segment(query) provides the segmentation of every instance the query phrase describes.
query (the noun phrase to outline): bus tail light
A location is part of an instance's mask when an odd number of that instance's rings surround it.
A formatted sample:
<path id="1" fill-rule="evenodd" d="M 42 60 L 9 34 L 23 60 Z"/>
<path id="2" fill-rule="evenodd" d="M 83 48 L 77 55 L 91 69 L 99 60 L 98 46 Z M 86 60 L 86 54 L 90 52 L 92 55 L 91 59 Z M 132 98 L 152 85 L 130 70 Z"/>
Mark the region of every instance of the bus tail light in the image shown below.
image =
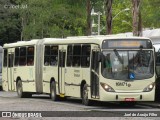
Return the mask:
<path id="1" fill-rule="evenodd" d="M 151 84 L 147 86 L 147 87 L 143 89 L 143 92 L 149 92 L 154 88 L 155 84 L 156 83 L 151 83 Z"/>
<path id="2" fill-rule="evenodd" d="M 108 92 L 115 92 L 115 90 L 110 86 L 105 83 L 100 83 L 103 89 Z"/>

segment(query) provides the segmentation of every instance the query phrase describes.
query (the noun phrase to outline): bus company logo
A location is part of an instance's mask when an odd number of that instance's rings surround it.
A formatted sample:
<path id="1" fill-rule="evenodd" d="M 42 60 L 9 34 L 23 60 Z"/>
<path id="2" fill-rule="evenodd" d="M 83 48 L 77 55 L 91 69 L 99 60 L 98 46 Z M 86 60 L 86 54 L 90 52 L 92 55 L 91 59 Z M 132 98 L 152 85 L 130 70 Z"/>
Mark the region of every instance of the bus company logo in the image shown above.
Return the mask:
<path id="1" fill-rule="evenodd" d="M 11 112 L 2 112 L 2 117 L 11 117 Z"/>

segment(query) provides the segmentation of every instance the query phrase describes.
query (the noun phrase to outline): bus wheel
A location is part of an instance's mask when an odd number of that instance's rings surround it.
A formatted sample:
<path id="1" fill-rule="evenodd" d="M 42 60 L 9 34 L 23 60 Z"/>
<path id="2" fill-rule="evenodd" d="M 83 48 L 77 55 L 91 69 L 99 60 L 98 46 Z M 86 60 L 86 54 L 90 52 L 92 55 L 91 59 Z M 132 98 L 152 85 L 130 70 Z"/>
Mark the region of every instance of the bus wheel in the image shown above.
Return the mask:
<path id="1" fill-rule="evenodd" d="M 53 101 L 57 101 L 58 100 L 58 96 L 56 94 L 56 85 L 54 81 L 52 81 L 50 87 L 50 96 Z"/>
<path id="2" fill-rule="evenodd" d="M 22 83 L 20 79 L 17 83 L 17 87 L 16 85 L 17 89 L 17 94 L 19 98 L 23 98 L 24 96 L 23 88 L 22 87 Z"/>
<path id="3" fill-rule="evenodd" d="M 26 94 L 25 92 L 25 97 L 30 98 L 32 97 L 32 93 L 27 92 Z"/>
<path id="4" fill-rule="evenodd" d="M 82 95 L 82 103 L 87 106 L 91 105 L 91 102 L 88 98 L 88 93 L 87 84 L 85 84 L 83 88 Z"/>

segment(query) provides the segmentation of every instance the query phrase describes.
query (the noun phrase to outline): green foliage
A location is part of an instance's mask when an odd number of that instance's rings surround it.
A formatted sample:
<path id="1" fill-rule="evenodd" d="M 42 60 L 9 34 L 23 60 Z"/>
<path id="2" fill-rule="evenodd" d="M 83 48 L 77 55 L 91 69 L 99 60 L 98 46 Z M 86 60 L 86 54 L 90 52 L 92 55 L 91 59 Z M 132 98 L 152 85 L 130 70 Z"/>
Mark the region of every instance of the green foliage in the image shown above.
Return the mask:
<path id="1" fill-rule="evenodd" d="M 87 19 L 86 4 L 86 0 L 0 0 L 0 40 L 1 44 L 11 42 L 17 41 L 22 39 L 25 40 L 36 39 L 48 37 L 57 37 L 76 36 L 85 35 L 87 27 Z M 112 27 L 112 33 L 114 34 L 126 32 L 132 32 L 132 4 L 131 0 L 113 0 L 112 12 L 113 16 Z M 142 18 L 143 28 L 156 28 L 160 27 L 159 21 L 160 21 L 160 0 L 141 0 L 141 6 Z M 94 8 L 95 12 L 102 12 L 101 19 L 101 34 L 106 34 L 106 17 L 105 12 L 106 8 L 104 4 L 106 0 L 90 0 Z M 98 20 L 95 15 L 94 19 L 96 24 Z M 131 9 L 128 11 L 122 11 L 127 8 Z M 6 5 L 10 5 L 10 7 L 5 7 Z"/>
<path id="2" fill-rule="evenodd" d="M 158 0 L 145 0 L 145 1 L 143 0 L 142 3 L 141 7 L 142 9 L 142 15 L 143 27 L 146 28 L 160 28 L 160 22 L 159 24 L 160 18 L 160 1 Z"/>
<path id="3" fill-rule="evenodd" d="M 11 4 L 9 0 L 1 0 L 0 3 L 0 45 L 2 45 L 4 43 L 9 43 L 16 40 L 17 39 L 19 39 L 20 33 L 20 29 L 18 17 L 18 14 L 14 11 L 9 8 L 8 9 L 8 5 L 10 5 Z"/>
<path id="4" fill-rule="evenodd" d="M 131 10 L 132 8 L 131 1 L 127 0 L 114 0 L 113 3 L 113 19 L 112 28 L 113 34 L 122 33 L 130 31 L 132 31 L 132 15 Z M 129 9 L 130 10 L 125 10 L 125 9 Z"/>

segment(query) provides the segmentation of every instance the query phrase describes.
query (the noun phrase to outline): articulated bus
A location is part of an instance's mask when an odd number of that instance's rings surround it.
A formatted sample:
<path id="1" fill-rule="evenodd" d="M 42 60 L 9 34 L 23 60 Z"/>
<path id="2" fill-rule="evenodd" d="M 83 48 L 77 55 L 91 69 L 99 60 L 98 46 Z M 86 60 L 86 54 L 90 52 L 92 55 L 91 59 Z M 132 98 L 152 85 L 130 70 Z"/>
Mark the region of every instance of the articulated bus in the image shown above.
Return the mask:
<path id="1" fill-rule="evenodd" d="M 85 105 L 90 105 L 94 99 L 94 101 L 102 101 L 129 102 L 133 103 L 137 101 L 154 101 L 155 95 L 155 68 L 154 49 L 151 40 L 147 38 L 133 37 L 97 36 L 88 36 L 84 37 L 70 37 L 62 39 L 54 38 L 46 38 L 39 40 L 23 41 L 15 43 L 8 44 L 4 44 L 2 78 L 3 82 L 3 89 L 6 91 L 17 91 L 18 97 L 30 97 L 34 94 L 39 93 L 37 94 L 44 93 L 49 94 L 52 100 L 54 101 L 68 97 L 73 97 L 82 98 L 82 103 Z"/>
<path id="2" fill-rule="evenodd" d="M 0 91 L 2 88 L 2 53 L 3 49 L 1 45 L 0 47 Z"/>

